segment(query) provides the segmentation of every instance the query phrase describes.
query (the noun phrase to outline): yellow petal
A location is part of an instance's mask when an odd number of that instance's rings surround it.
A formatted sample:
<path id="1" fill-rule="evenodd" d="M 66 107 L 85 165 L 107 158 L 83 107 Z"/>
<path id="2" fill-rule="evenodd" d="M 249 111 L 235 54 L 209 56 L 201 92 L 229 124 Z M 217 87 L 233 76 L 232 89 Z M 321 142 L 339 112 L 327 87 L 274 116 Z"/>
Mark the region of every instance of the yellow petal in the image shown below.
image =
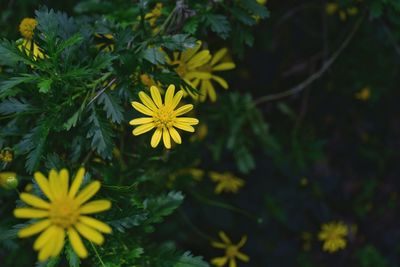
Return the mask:
<path id="1" fill-rule="evenodd" d="M 76 231 L 76 230 L 71 227 L 71 228 L 68 229 L 68 232 L 69 240 L 73 249 L 80 258 L 86 258 L 88 255 L 87 251 L 79 235 Z"/>
<path id="2" fill-rule="evenodd" d="M 171 147 L 171 142 L 169 133 L 168 129 L 164 128 L 163 129 L 163 140 L 164 146 L 168 149 L 172 148 Z"/>
<path id="3" fill-rule="evenodd" d="M 187 117 L 178 117 L 180 118 L 176 118 L 176 122 L 183 123 L 183 124 L 196 125 L 199 123 L 199 120 L 195 118 Z"/>
<path id="4" fill-rule="evenodd" d="M 78 222 L 78 223 L 75 224 L 75 226 L 78 232 L 84 237 L 90 241 L 94 242 L 96 244 L 101 245 L 104 241 L 104 239 L 102 235 L 97 231 L 89 227 L 84 224 Z"/>
<path id="5" fill-rule="evenodd" d="M 222 241 L 223 239 L 223 242 L 227 244 L 231 244 L 231 240 L 229 238 L 226 234 L 226 233 L 222 231 L 218 231 L 220 232 L 218 233 L 221 239 Z"/>
<path id="6" fill-rule="evenodd" d="M 54 248 L 51 256 L 55 256 L 59 255 L 64 245 L 65 233 L 64 229 L 58 227 L 56 231 L 55 237 Z"/>
<path id="7" fill-rule="evenodd" d="M 34 195 L 26 193 L 21 193 L 20 196 L 21 200 L 22 200 L 26 203 L 34 207 L 42 209 L 49 209 L 50 205 L 51 204 L 38 197 Z"/>
<path id="8" fill-rule="evenodd" d="M 176 129 L 172 127 L 170 127 L 169 130 L 170 135 L 175 143 L 180 144 L 182 143 L 181 137 Z"/>
<path id="9" fill-rule="evenodd" d="M 143 118 L 138 118 L 134 119 L 129 122 L 130 125 L 139 125 L 144 124 L 151 123 L 155 120 L 151 117 L 141 117 Z"/>
<path id="10" fill-rule="evenodd" d="M 69 173 L 67 169 L 62 169 L 59 173 L 61 189 L 62 195 L 65 196 L 68 194 L 69 184 Z"/>
<path id="11" fill-rule="evenodd" d="M 237 245 L 238 248 L 239 246 L 239 248 L 243 246 L 247 241 L 247 236 L 246 235 L 242 237 L 240 241 Z M 242 184 L 241 182 L 240 184 Z"/>
<path id="12" fill-rule="evenodd" d="M 151 95 L 153 100 L 158 108 L 162 107 L 162 102 L 161 95 L 159 89 L 155 86 L 151 86 L 150 89 Z"/>
<path id="13" fill-rule="evenodd" d="M 81 206 L 80 211 L 81 214 L 88 214 L 100 212 L 110 209 L 111 205 L 111 202 L 107 200 L 95 200 Z"/>
<path id="14" fill-rule="evenodd" d="M 157 108 L 153 101 L 147 94 L 142 91 L 140 92 L 139 93 L 139 97 L 145 106 L 147 107 L 153 111 L 157 110 Z"/>
<path id="15" fill-rule="evenodd" d="M 202 80 L 209 79 L 212 77 L 211 73 L 209 72 L 195 71 L 193 71 L 189 73 L 185 76 L 186 79 L 191 80 L 195 78 L 202 79 Z M 193 87 L 195 88 L 194 84 Z"/>
<path id="16" fill-rule="evenodd" d="M 153 148 L 157 147 L 157 146 L 159 143 L 161 139 L 162 133 L 162 128 L 157 128 L 153 135 L 151 139 L 151 145 Z"/>
<path id="17" fill-rule="evenodd" d="M 191 104 L 187 104 L 183 106 L 174 111 L 174 115 L 177 116 L 183 115 L 184 114 L 192 110 L 193 109 L 193 105 Z"/>
<path id="18" fill-rule="evenodd" d="M 182 130 L 190 132 L 194 132 L 196 130 L 193 127 L 187 124 L 179 123 L 180 122 L 175 122 L 173 126 Z"/>
<path id="19" fill-rule="evenodd" d="M 228 50 L 227 48 L 223 48 L 221 49 L 215 53 L 215 54 L 212 59 L 210 63 L 212 66 L 219 62 L 226 54 Z"/>
<path id="20" fill-rule="evenodd" d="M 184 92 L 185 91 L 181 90 L 173 97 L 173 100 L 170 108 L 173 110 L 179 103 L 184 94 Z"/>
<path id="21" fill-rule="evenodd" d="M 85 172 L 85 168 L 81 167 L 76 174 L 75 178 L 72 184 L 68 195 L 70 196 L 68 197 L 74 198 L 82 183 L 84 176 Z"/>
<path id="22" fill-rule="evenodd" d="M 52 193 L 54 198 L 59 198 L 61 195 L 61 185 L 59 177 L 57 171 L 53 169 L 51 169 L 49 173 L 49 181 L 50 189 Z"/>
<path id="23" fill-rule="evenodd" d="M 49 219 L 45 219 L 35 223 L 27 227 L 22 229 L 18 232 L 18 236 L 21 238 L 28 237 L 36 234 L 44 230 L 48 227 L 49 227 L 51 223 Z"/>
<path id="24" fill-rule="evenodd" d="M 220 248 L 223 249 L 227 247 L 226 244 L 220 242 L 216 242 L 215 241 L 211 242 L 211 245 L 216 248 Z"/>
<path id="25" fill-rule="evenodd" d="M 136 136 L 147 132 L 151 130 L 155 127 L 155 124 L 153 123 L 146 123 L 148 124 L 143 124 L 139 126 L 136 127 L 132 132 L 132 134 Z"/>
<path id="26" fill-rule="evenodd" d="M 237 267 L 236 260 L 234 258 L 230 258 L 229 265 L 229 267 Z"/>
<path id="27" fill-rule="evenodd" d="M 18 208 L 14 210 L 14 216 L 18 218 L 41 218 L 48 217 L 49 215 L 49 211 L 30 208 Z"/>
<path id="28" fill-rule="evenodd" d="M 218 258 L 213 258 L 211 261 L 212 264 L 217 266 L 220 267 L 224 266 L 227 262 L 228 261 L 228 257 L 216 257 Z"/>
<path id="29" fill-rule="evenodd" d="M 213 67 L 212 70 L 215 71 L 221 71 L 230 70 L 235 68 L 235 64 L 232 62 L 226 62 L 219 64 Z"/>
<path id="30" fill-rule="evenodd" d="M 45 231 L 43 231 L 35 241 L 33 246 L 35 250 L 39 250 L 52 239 L 57 227 L 53 225 L 53 226 L 48 227 Z"/>
<path id="31" fill-rule="evenodd" d="M 48 259 L 52 254 L 54 250 L 54 245 L 56 240 L 54 235 L 53 237 L 46 242 L 40 250 L 38 255 L 38 259 L 41 263 L 42 262 Z"/>
<path id="32" fill-rule="evenodd" d="M 101 186 L 100 182 L 98 181 L 93 181 L 87 186 L 77 195 L 75 200 L 78 205 L 80 205 L 84 203 L 92 197 L 97 193 Z"/>
<path id="33" fill-rule="evenodd" d="M 111 233 L 112 231 L 111 227 L 104 223 L 100 221 L 90 217 L 86 216 L 80 216 L 79 219 L 79 221 L 101 232 L 106 233 Z"/>
<path id="34" fill-rule="evenodd" d="M 206 81 L 203 82 L 203 83 L 206 89 L 206 91 L 205 95 L 209 95 L 211 101 L 214 102 L 216 101 L 217 97 L 215 89 L 211 82 L 208 80 Z"/>
<path id="35" fill-rule="evenodd" d="M 190 59 L 187 63 L 188 70 L 189 69 L 194 69 L 204 65 L 206 63 L 211 59 L 211 56 L 209 50 L 202 50 Z"/>
<path id="36" fill-rule="evenodd" d="M 238 251 L 237 254 L 237 258 L 245 262 L 248 262 L 250 260 L 249 256 L 243 253 Z"/>
<path id="37" fill-rule="evenodd" d="M 53 199 L 48 180 L 47 179 L 41 172 L 35 172 L 34 174 L 34 178 L 41 190 L 48 199 L 51 200 Z"/>
<path id="38" fill-rule="evenodd" d="M 133 107 L 133 108 L 142 113 L 146 115 L 152 116 L 153 115 L 153 111 L 152 111 L 144 105 L 138 102 L 135 101 L 131 102 L 131 103 Z"/>
<path id="39" fill-rule="evenodd" d="M 172 84 L 168 86 L 165 96 L 165 105 L 167 106 L 171 106 L 173 103 L 174 94 L 175 90 L 175 86 Z"/>
<path id="40" fill-rule="evenodd" d="M 200 48 L 202 43 L 200 42 L 202 41 L 197 41 L 197 44 L 192 48 L 186 49 L 183 53 L 182 51 L 181 59 L 182 57 L 182 61 L 187 62 Z"/>
<path id="41" fill-rule="evenodd" d="M 214 80 L 221 85 L 224 89 L 228 89 L 228 87 L 229 87 L 227 82 L 222 78 L 218 76 L 214 75 L 212 77 L 213 81 Z"/>

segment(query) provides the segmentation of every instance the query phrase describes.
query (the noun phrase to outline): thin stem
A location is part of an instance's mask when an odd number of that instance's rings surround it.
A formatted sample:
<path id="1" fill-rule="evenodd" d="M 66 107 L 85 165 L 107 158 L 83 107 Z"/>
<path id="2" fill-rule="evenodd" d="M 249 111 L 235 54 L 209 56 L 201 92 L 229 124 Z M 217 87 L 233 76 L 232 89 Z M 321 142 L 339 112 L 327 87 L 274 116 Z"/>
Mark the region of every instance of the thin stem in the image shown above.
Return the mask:
<path id="1" fill-rule="evenodd" d="M 92 98 L 94 99 L 91 99 L 87 106 L 88 106 L 98 98 L 104 91 L 110 87 L 116 82 L 116 78 L 113 78 L 110 82 L 95 95 L 96 96 Z"/>
<path id="2" fill-rule="evenodd" d="M 97 250 L 91 241 L 89 241 L 92 247 L 95 252 L 96 256 L 100 262 L 101 264 L 101 266 L 106 267 L 106 266 L 102 260 Z"/>
<path id="3" fill-rule="evenodd" d="M 364 17 L 361 17 L 355 24 L 352 30 L 336 52 L 326 61 L 324 63 L 320 69 L 305 80 L 303 82 L 288 90 L 280 93 L 267 95 L 259 98 L 253 102 L 257 105 L 267 102 L 280 99 L 296 94 L 300 92 L 306 88 L 323 75 L 331 66 L 336 60 L 343 51 L 348 45 L 352 39 L 359 28 Z"/>
<path id="4" fill-rule="evenodd" d="M 185 213 L 180 209 L 178 211 L 181 216 L 184 220 L 192 229 L 196 234 L 205 239 L 211 242 L 212 241 L 214 241 L 214 238 L 206 234 L 202 231 L 195 225 L 194 225 Z"/>

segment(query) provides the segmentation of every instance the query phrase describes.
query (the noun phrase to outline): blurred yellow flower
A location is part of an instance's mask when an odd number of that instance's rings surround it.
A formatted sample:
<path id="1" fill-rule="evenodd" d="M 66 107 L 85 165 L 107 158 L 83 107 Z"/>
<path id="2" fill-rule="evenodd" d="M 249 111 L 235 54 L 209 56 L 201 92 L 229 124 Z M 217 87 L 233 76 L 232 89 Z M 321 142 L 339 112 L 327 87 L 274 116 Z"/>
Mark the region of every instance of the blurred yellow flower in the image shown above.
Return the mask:
<path id="1" fill-rule="evenodd" d="M 152 77 L 150 75 L 146 74 L 141 74 L 140 77 L 141 82 L 146 86 L 150 88 L 152 86 L 161 86 L 161 84 L 160 83 L 156 83 Z"/>
<path id="2" fill-rule="evenodd" d="M 18 182 L 17 175 L 15 172 L 0 172 L 0 186 L 8 190 L 16 188 L 18 186 Z"/>
<path id="3" fill-rule="evenodd" d="M 370 99 L 371 95 L 371 91 L 370 87 L 365 87 L 362 89 L 354 95 L 356 99 L 363 101 L 368 101 Z"/>
<path id="4" fill-rule="evenodd" d="M 353 16 L 357 15 L 359 11 L 357 7 L 355 6 L 348 7 L 347 9 L 341 9 L 339 4 L 334 2 L 330 2 L 325 4 L 325 10 L 326 14 L 331 15 L 338 13 L 341 20 L 344 21 L 346 20 L 348 16 Z"/>
<path id="5" fill-rule="evenodd" d="M 269 1 L 267 0 L 256 0 L 258 4 L 263 5 L 264 5 Z"/>
<path id="6" fill-rule="evenodd" d="M 37 23 L 36 19 L 30 18 L 24 18 L 21 22 L 19 26 L 19 28 L 20 32 L 23 37 L 23 38 L 22 42 L 18 45 L 19 50 L 23 52 L 29 56 L 32 56 L 35 61 L 38 59 L 43 59 L 44 55 L 40 47 L 33 41 L 34 31 L 38 23 Z"/>
<path id="7" fill-rule="evenodd" d="M 157 19 L 162 15 L 162 10 L 163 4 L 161 3 L 157 3 L 153 9 L 149 13 L 145 14 L 145 19 L 148 20 L 151 27 L 154 27 L 156 24 Z"/>
<path id="8" fill-rule="evenodd" d="M 107 52 L 111 52 L 115 50 L 114 38 L 112 34 L 95 34 L 95 40 L 96 44 L 95 47 L 99 50 Z"/>
<path id="9" fill-rule="evenodd" d="M 190 74 L 188 78 L 196 89 L 200 83 L 200 90 L 199 101 L 204 102 L 208 96 L 212 102 L 216 101 L 217 97 L 214 86 L 212 81 L 215 81 L 225 89 L 228 89 L 228 83 L 222 77 L 212 74 L 215 72 L 230 70 L 235 68 L 235 64 L 231 61 L 224 59 L 227 54 L 228 50 L 227 48 L 222 48 L 213 55 L 210 61 L 209 61 L 198 69 L 201 72 L 205 74 L 201 75 L 193 75 L 193 78 Z"/>
<path id="10" fill-rule="evenodd" d="M 139 93 L 139 97 L 143 104 L 135 101 L 132 102 L 132 106 L 138 111 L 151 117 L 145 117 L 134 119 L 130 121 L 130 125 L 139 125 L 132 132 L 133 135 L 139 135 L 147 132 L 155 128 L 156 129 L 151 139 L 151 145 L 154 149 L 158 145 L 162 136 L 164 145 L 167 149 L 171 149 L 171 138 L 175 143 L 180 144 L 182 143 L 181 137 L 175 127 L 188 132 L 193 132 L 196 130 L 191 126 L 197 125 L 199 121 L 197 119 L 189 117 L 178 117 L 193 109 L 193 105 L 189 104 L 184 105 L 175 110 L 183 95 L 183 91 L 180 91 L 175 94 L 175 86 L 171 84 L 168 88 L 165 95 L 164 103 L 163 103 L 159 89 L 155 86 L 150 87 L 151 99 L 146 93 L 142 91 Z"/>
<path id="11" fill-rule="evenodd" d="M 13 154 L 11 150 L 9 149 L 4 149 L 0 151 L 0 161 L 2 161 L 6 163 L 12 162 L 13 158 Z"/>
<path id="12" fill-rule="evenodd" d="M 228 172 L 220 173 L 214 172 L 210 172 L 209 175 L 212 181 L 216 182 L 217 184 L 215 188 L 215 193 L 217 194 L 221 194 L 222 192 L 231 193 L 237 193 L 240 188 L 244 186 L 244 180 L 241 179 L 233 175 L 232 173 Z"/>
<path id="13" fill-rule="evenodd" d="M 110 200 L 96 200 L 88 202 L 97 192 L 100 188 L 100 182 L 96 181 L 92 182 L 78 193 L 78 191 L 83 181 L 85 169 L 80 167 L 70 187 L 69 186 L 69 174 L 67 170 L 63 169 L 59 172 L 50 169 L 48 180 L 41 172 L 36 172 L 34 175 L 36 182 L 48 201 L 28 193 L 20 193 L 21 200 L 33 207 L 27 207 L 15 208 L 14 213 L 15 217 L 19 218 L 36 219 L 42 219 L 21 230 L 17 233 L 20 238 L 28 237 L 42 232 L 33 244 L 34 249 L 39 251 L 38 257 L 39 261 L 43 261 L 51 257 L 57 256 L 61 251 L 64 245 L 64 240 L 67 233 L 72 247 L 78 256 L 82 258 L 87 257 L 88 253 L 82 241 L 80 234 L 91 242 L 101 245 L 104 241 L 104 236 L 100 233 L 111 233 L 112 229 L 107 224 L 86 215 L 101 212 L 107 210 L 112 206 Z"/>
<path id="14" fill-rule="evenodd" d="M 347 225 L 342 222 L 332 222 L 324 224 L 323 223 L 321 230 L 318 235 L 319 240 L 323 241 L 323 250 L 332 253 L 345 248 L 347 243 L 346 239 L 345 239 L 348 234 L 349 230 Z"/>
<path id="15" fill-rule="evenodd" d="M 250 260 L 249 256 L 239 251 L 240 248 L 243 247 L 247 240 L 247 236 L 243 236 L 239 242 L 238 244 L 233 244 L 227 235 L 222 231 L 220 231 L 219 236 L 223 242 L 219 242 L 213 241 L 211 244 L 213 247 L 226 250 L 225 251 L 225 256 L 213 258 L 211 261 L 212 264 L 218 267 L 220 267 L 225 266 L 229 261 L 229 267 L 237 267 L 236 258 L 244 262 L 248 262 Z"/>

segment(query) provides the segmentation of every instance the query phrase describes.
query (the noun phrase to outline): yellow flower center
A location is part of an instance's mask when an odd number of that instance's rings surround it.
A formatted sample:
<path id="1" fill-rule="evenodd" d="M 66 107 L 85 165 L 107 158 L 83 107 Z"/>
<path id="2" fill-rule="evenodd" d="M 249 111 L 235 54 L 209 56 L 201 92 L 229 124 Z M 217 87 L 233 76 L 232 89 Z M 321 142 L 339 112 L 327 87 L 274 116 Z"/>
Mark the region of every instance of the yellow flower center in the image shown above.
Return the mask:
<path id="1" fill-rule="evenodd" d="M 154 117 L 154 122 L 156 125 L 156 127 L 161 128 L 165 127 L 169 128 L 169 127 L 173 126 L 174 119 L 176 118 L 172 109 L 163 105 L 163 106 L 159 108 L 155 113 L 154 111 L 153 119 Z"/>
<path id="2" fill-rule="evenodd" d="M 34 34 L 34 29 L 36 28 L 37 24 L 37 20 L 32 18 L 24 18 L 21 22 L 19 26 L 19 29 L 22 36 L 27 39 L 32 39 Z"/>
<path id="3" fill-rule="evenodd" d="M 232 258 L 236 257 L 236 256 L 238 253 L 238 247 L 234 245 L 228 245 L 228 247 L 226 249 L 226 255 L 228 258 Z"/>
<path id="4" fill-rule="evenodd" d="M 64 198 L 54 200 L 51 204 L 50 211 L 50 216 L 49 216 L 53 224 L 57 225 L 64 228 L 68 228 L 69 226 L 74 225 L 78 221 L 79 215 L 79 206 L 75 203 L 73 199 L 66 197 L 62 197 Z"/>

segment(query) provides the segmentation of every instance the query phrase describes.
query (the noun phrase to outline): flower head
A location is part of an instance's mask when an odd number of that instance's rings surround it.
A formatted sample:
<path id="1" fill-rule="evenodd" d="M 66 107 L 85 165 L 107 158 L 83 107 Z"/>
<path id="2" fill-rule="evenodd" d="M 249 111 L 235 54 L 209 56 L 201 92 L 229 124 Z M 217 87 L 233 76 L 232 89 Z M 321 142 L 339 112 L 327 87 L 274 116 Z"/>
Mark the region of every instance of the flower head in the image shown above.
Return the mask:
<path id="1" fill-rule="evenodd" d="M 0 161 L 2 161 L 6 163 L 12 162 L 13 158 L 13 154 L 11 150 L 9 149 L 4 149 L 0 151 Z"/>
<path id="2" fill-rule="evenodd" d="M 34 30 L 36 27 L 38 23 L 36 19 L 32 18 L 24 18 L 21 22 L 19 26 L 19 30 L 21 34 L 25 39 L 29 39 L 30 40 L 33 38 L 34 34 Z"/>
<path id="3" fill-rule="evenodd" d="M 345 239 L 348 234 L 349 230 L 347 225 L 342 222 L 332 222 L 324 224 L 323 224 L 318 236 L 319 240 L 323 241 L 323 250 L 328 252 L 331 253 L 338 251 L 336 250 L 344 249 L 346 246 L 346 239 Z"/>
<path id="4" fill-rule="evenodd" d="M 233 175 L 232 173 L 228 172 L 220 173 L 214 172 L 210 172 L 209 176 L 210 176 L 211 180 L 217 183 L 218 183 L 215 189 L 215 194 L 219 194 L 223 192 L 230 193 L 237 193 L 240 188 L 244 186 L 244 180 L 241 179 Z"/>
<path id="5" fill-rule="evenodd" d="M 4 188 L 5 189 L 10 190 L 15 188 L 19 185 L 18 184 L 17 174 L 13 172 L 0 172 L 0 186 Z"/>
<path id="6" fill-rule="evenodd" d="M 95 39 L 96 43 L 95 47 L 99 50 L 107 52 L 111 52 L 114 51 L 115 47 L 114 36 L 111 34 L 95 34 Z"/>
<path id="7" fill-rule="evenodd" d="M 34 243 L 34 249 L 39 251 L 38 260 L 43 261 L 51 257 L 57 256 L 63 249 L 66 232 L 73 249 L 79 257 L 83 258 L 87 257 L 88 253 L 84 245 L 80 236 L 81 235 L 90 241 L 97 244 L 102 244 L 104 239 L 101 233 L 111 233 L 111 229 L 107 224 L 86 215 L 106 211 L 112 206 L 109 200 L 97 200 L 86 202 L 93 197 L 100 188 L 100 182 L 96 181 L 92 182 L 82 190 L 78 192 L 83 180 L 85 171 L 84 168 L 80 168 L 77 173 L 70 187 L 68 170 L 63 169 L 59 172 L 50 169 L 48 180 L 41 172 L 36 172 L 34 175 L 36 182 L 43 193 L 47 200 L 38 197 L 32 194 L 26 193 L 20 193 L 21 200 L 33 207 L 17 208 L 13 211 L 16 218 L 41 219 L 27 227 L 20 230 L 18 236 L 22 238 L 41 233 Z"/>
<path id="8" fill-rule="evenodd" d="M 222 231 L 220 231 L 219 236 L 223 242 L 217 242 L 215 241 L 211 243 L 212 246 L 216 248 L 224 249 L 225 251 L 225 256 L 213 258 L 211 261 L 212 264 L 219 267 L 225 266 L 229 261 L 229 267 L 235 267 L 237 266 L 236 262 L 236 258 L 237 258 L 245 262 L 246 262 L 250 261 L 249 256 L 239 251 L 240 248 L 243 247 L 247 240 L 247 236 L 243 236 L 239 242 L 238 244 L 233 244 L 227 235 Z"/>
<path id="9" fill-rule="evenodd" d="M 228 89 L 228 83 L 221 77 L 212 73 L 229 70 L 235 68 L 235 64 L 231 61 L 225 61 L 223 60 L 227 54 L 228 51 L 227 48 L 222 48 L 212 56 L 211 60 L 199 68 L 200 71 L 207 74 L 205 74 L 193 77 L 192 83 L 196 88 L 200 84 L 200 93 L 199 98 L 201 102 L 205 101 L 208 96 L 212 102 L 216 101 L 217 97 L 214 86 L 212 81 L 216 82 L 220 85 L 225 89 Z"/>
<path id="10" fill-rule="evenodd" d="M 355 93 L 355 98 L 362 101 L 368 101 L 370 99 L 371 95 L 371 91 L 370 87 L 364 87 L 364 88 L 359 91 L 360 92 Z"/>
<path id="11" fill-rule="evenodd" d="M 149 21 L 150 26 L 154 27 L 158 18 L 162 15 L 162 10 L 163 4 L 161 3 L 157 3 L 153 9 L 152 8 L 151 12 L 147 13 L 144 18 Z"/>
<path id="12" fill-rule="evenodd" d="M 139 93 L 139 97 L 142 103 L 134 101 L 132 105 L 136 110 L 151 117 L 145 117 L 134 119 L 130 121 L 130 125 L 139 125 L 132 132 L 135 136 L 145 133 L 155 128 L 155 131 L 151 139 L 151 145 L 153 148 L 158 145 L 162 136 L 164 145 L 167 149 L 171 148 L 171 138 L 175 143 L 180 144 L 182 143 L 181 137 L 175 128 L 190 132 L 194 132 L 196 130 L 191 126 L 198 124 L 199 120 L 189 117 L 178 117 L 193 109 L 193 105 L 189 104 L 184 105 L 175 110 L 179 103 L 183 95 L 183 91 L 180 91 L 175 94 L 175 86 L 170 84 L 165 94 L 164 104 L 159 89 L 155 86 L 151 86 L 150 89 L 151 97 L 142 91 Z"/>

